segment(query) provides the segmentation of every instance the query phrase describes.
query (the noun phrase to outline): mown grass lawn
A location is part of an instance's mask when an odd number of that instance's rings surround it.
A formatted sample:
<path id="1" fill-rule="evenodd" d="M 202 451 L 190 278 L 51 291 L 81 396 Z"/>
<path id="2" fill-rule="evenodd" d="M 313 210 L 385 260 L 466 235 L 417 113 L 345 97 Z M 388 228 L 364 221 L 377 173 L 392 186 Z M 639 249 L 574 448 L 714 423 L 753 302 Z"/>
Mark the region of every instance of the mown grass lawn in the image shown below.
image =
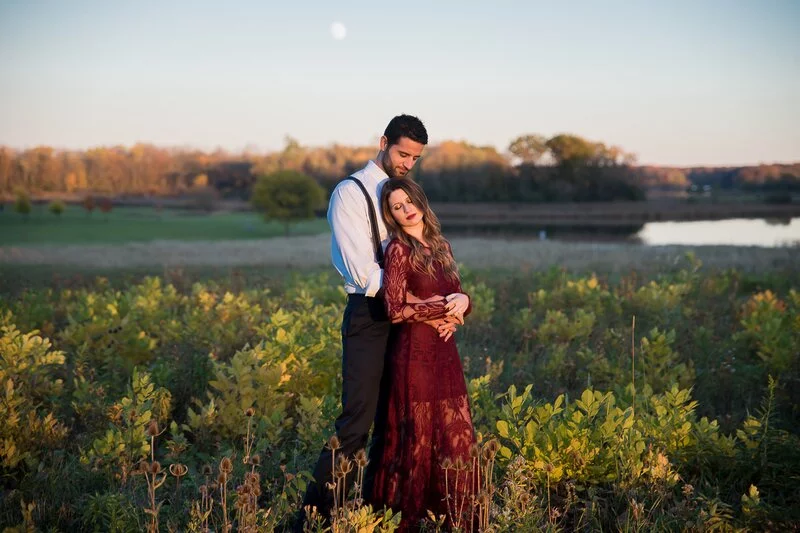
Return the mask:
<path id="1" fill-rule="evenodd" d="M 116 207 L 106 214 L 96 210 L 89 215 L 81 206 L 68 205 L 62 215 L 51 214 L 44 205 L 36 205 L 28 216 L 23 216 L 6 207 L 0 214 L 0 245 L 69 244 L 113 244 L 159 240 L 217 240 L 260 239 L 285 235 L 285 227 L 276 221 L 266 222 L 256 212 L 235 212 L 204 214 L 189 211 L 169 209 L 158 210 L 147 207 Z M 328 230 L 327 222 L 320 218 L 293 224 L 290 228 L 290 235 L 312 235 L 322 233 Z"/>

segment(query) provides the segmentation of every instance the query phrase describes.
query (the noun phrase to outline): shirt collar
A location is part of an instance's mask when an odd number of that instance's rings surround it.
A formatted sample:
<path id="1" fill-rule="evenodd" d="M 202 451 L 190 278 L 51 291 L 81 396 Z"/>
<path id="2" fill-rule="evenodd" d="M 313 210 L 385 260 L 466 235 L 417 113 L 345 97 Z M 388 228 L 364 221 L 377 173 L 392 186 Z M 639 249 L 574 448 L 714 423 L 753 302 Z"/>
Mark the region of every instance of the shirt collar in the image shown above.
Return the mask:
<path id="1" fill-rule="evenodd" d="M 364 170 L 366 175 L 373 181 L 377 184 L 380 183 L 389 178 L 385 171 L 382 170 L 374 161 L 375 160 L 370 160 L 367 164 Z"/>

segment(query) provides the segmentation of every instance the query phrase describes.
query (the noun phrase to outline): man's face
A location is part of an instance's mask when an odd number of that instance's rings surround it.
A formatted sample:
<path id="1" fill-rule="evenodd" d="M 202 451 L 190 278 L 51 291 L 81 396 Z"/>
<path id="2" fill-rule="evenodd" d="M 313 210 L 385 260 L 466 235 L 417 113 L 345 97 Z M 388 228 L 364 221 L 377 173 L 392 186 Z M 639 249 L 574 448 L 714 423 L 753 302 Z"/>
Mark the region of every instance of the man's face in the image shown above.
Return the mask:
<path id="1" fill-rule="evenodd" d="M 382 155 L 381 162 L 384 170 L 390 178 L 402 178 L 406 177 L 417 161 L 420 158 L 425 145 L 405 137 L 400 137 L 397 143 L 389 146 L 387 137 L 383 136 L 381 139 L 381 145 Z"/>

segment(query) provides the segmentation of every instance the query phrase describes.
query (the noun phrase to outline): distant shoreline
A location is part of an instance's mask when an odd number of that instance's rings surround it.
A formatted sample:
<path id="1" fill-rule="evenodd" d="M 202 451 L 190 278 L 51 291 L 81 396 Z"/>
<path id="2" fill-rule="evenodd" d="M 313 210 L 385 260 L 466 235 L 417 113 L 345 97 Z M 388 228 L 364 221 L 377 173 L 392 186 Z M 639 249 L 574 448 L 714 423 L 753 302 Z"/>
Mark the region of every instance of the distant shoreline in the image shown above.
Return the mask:
<path id="1" fill-rule="evenodd" d="M 787 219 L 800 216 L 800 204 L 777 205 L 758 203 L 721 203 L 677 201 L 645 201 L 647 202 L 528 204 L 431 204 L 443 224 L 449 227 L 502 226 L 514 225 L 525 226 L 629 226 L 650 222 L 720 220 L 736 218 L 764 218 Z"/>
<path id="2" fill-rule="evenodd" d="M 796 199 L 790 203 L 774 204 L 762 202 L 760 196 L 732 194 L 716 197 L 664 198 L 634 202 L 529 203 L 493 203 L 435 202 L 430 205 L 443 224 L 450 228 L 500 226 L 628 226 L 650 222 L 720 220 L 735 218 L 764 218 L 785 219 L 800 217 L 800 201 Z M 200 205 L 192 197 L 163 197 L 134 196 L 111 198 L 115 207 L 151 207 L 155 209 L 177 209 L 195 211 L 199 214 L 219 212 L 240 212 L 253 211 L 251 204 L 247 201 L 235 199 L 216 199 L 209 212 L 207 203 Z M 32 198 L 34 203 L 45 204 L 54 200 L 60 200 L 68 204 L 81 205 L 84 195 L 51 194 Z M 5 209 L 13 208 L 13 199 L 0 199 L 5 205 Z M 317 214 L 324 217 L 324 209 Z"/>

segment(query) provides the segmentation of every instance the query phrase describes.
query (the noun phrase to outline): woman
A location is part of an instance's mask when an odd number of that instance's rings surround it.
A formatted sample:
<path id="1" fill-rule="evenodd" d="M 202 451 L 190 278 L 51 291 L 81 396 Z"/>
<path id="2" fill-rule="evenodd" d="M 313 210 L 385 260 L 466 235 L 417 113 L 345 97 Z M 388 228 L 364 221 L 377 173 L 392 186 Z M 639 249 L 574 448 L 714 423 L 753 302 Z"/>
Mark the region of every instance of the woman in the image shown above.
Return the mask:
<path id="1" fill-rule="evenodd" d="M 462 292 L 459 276 L 449 243 L 441 235 L 440 225 L 420 187 L 410 180 L 394 179 L 384 183 L 381 200 L 382 214 L 392 238 L 386 250 L 383 286 L 386 309 L 392 322 L 397 324 L 390 344 L 388 360 L 388 414 L 384 437 L 384 449 L 375 476 L 372 502 L 402 512 L 401 530 L 413 529 L 431 512 L 438 516 L 446 515 L 451 525 L 469 526 L 469 520 L 464 518 L 472 509 L 467 487 L 468 473 L 462 469 L 457 474 L 453 465 L 470 464 L 469 451 L 475 440 L 464 375 L 455 343 L 448 332 L 439 333 L 429 322 L 440 318 L 461 323 L 471 310 L 470 298 Z"/>

